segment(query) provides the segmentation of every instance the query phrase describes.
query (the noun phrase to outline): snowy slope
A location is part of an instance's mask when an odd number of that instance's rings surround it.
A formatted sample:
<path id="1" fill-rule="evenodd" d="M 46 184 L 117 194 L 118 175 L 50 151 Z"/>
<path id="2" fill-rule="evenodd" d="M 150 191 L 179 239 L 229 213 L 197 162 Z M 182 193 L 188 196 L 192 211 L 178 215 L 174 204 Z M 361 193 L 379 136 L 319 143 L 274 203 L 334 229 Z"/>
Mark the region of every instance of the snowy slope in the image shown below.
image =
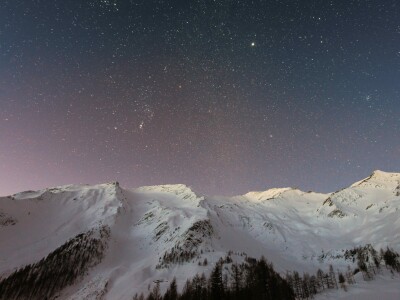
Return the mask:
<path id="1" fill-rule="evenodd" d="M 400 299 L 400 291 L 399 284 L 400 278 L 398 274 L 387 274 L 379 275 L 372 281 L 364 281 L 360 273 L 356 278 L 356 283 L 350 287 L 348 287 L 346 291 L 342 289 L 336 290 L 336 289 L 328 291 L 324 293 L 319 294 L 313 299 L 318 300 L 334 300 L 338 299 L 345 300 L 354 300 L 358 299 L 367 300 L 374 300 L 378 299 L 389 300 L 396 300 Z"/>
<path id="2" fill-rule="evenodd" d="M 314 272 L 319 268 L 326 269 L 329 263 L 340 269 L 352 264 L 343 257 L 345 249 L 371 244 L 377 249 L 389 246 L 400 252 L 400 174 L 375 171 L 372 175 L 342 190 L 329 194 L 306 192 L 291 188 L 273 189 L 262 192 L 251 192 L 242 196 L 228 197 L 210 197 L 196 194 L 186 185 L 151 186 L 132 189 L 122 189 L 117 182 L 92 186 L 65 186 L 38 191 L 29 191 L 0 199 L 0 277 L 5 277 L 17 268 L 37 262 L 72 238 L 89 230 L 106 226 L 110 231 L 105 255 L 101 262 L 90 269 L 88 275 L 62 291 L 59 299 L 130 299 L 137 292 L 146 292 L 155 281 L 160 281 L 162 290 L 175 275 L 180 287 L 186 279 L 200 272 L 208 273 L 219 258 L 233 250 L 233 260 L 243 261 L 245 254 L 257 258 L 263 255 L 274 264 L 276 270 L 283 272 L 290 270 Z M 207 266 L 199 265 L 206 258 L 209 262 Z"/>

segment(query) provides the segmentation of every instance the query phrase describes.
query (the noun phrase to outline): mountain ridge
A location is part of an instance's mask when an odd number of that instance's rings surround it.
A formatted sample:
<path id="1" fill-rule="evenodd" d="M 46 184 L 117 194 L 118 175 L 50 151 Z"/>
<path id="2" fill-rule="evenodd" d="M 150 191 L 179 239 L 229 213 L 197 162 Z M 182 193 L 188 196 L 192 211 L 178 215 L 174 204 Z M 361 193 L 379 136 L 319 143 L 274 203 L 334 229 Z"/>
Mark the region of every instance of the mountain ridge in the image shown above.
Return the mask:
<path id="1" fill-rule="evenodd" d="M 271 189 L 261 192 L 250 192 L 243 195 L 228 197 L 199 195 L 186 185 L 163 185 L 124 189 L 117 182 L 95 185 L 68 185 L 40 190 L 24 192 L 0 198 L 0 238 L 3 242 L 0 248 L 0 277 L 4 278 L 18 268 L 37 262 L 68 241 L 81 234 L 106 228 L 109 234 L 104 242 L 107 246 L 101 261 L 90 269 L 81 282 L 73 284 L 59 292 L 59 299 L 80 299 L 86 295 L 97 295 L 94 290 L 99 289 L 105 299 L 126 299 L 157 281 L 166 282 L 176 276 L 180 289 L 187 278 L 203 272 L 207 274 L 219 259 L 230 253 L 234 261 L 243 262 L 244 258 L 266 256 L 282 274 L 291 270 L 313 272 L 330 264 L 341 270 L 351 263 L 343 256 L 346 250 L 370 244 L 378 249 L 389 246 L 400 251 L 400 196 L 398 184 L 400 173 L 387 173 L 376 170 L 371 176 L 337 192 L 326 194 L 306 192 L 291 188 Z"/>

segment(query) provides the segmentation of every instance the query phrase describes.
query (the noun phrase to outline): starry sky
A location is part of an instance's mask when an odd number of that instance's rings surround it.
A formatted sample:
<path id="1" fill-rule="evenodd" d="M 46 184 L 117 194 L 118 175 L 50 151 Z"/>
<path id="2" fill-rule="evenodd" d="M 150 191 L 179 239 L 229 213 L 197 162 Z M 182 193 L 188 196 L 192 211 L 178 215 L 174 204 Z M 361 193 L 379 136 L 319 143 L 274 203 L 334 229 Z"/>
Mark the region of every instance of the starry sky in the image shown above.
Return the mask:
<path id="1" fill-rule="evenodd" d="M 231 195 L 270 188 L 288 186 L 323 192 L 335 191 L 367 176 L 375 169 L 400 172 L 400 3 L 396 0 L 301 1 L 297 0 L 173 0 L 1 0 L 0 5 L 0 195 L 71 183 L 101 183 L 117 180 L 125 187 L 183 182 L 200 193 Z"/>

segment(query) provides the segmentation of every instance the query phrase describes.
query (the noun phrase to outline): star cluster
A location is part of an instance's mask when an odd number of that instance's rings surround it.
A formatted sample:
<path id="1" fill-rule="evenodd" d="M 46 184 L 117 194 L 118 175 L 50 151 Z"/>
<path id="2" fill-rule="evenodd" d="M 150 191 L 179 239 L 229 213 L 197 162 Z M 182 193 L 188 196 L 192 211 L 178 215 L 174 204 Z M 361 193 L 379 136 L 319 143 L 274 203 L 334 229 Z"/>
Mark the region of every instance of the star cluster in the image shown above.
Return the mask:
<path id="1" fill-rule="evenodd" d="M 70 183 L 93 183 L 117 180 L 125 187 L 169 183 L 186 183 L 198 191 L 210 194 L 235 194 L 272 187 L 295 186 L 305 190 L 332 191 L 368 175 L 375 169 L 400 172 L 400 6 L 396 1 L 360 0 L 338 1 L 256 0 L 252 1 L 214 0 L 167 1 L 161 0 L 53 0 L 5 0 L 0 2 L 0 194 Z"/>

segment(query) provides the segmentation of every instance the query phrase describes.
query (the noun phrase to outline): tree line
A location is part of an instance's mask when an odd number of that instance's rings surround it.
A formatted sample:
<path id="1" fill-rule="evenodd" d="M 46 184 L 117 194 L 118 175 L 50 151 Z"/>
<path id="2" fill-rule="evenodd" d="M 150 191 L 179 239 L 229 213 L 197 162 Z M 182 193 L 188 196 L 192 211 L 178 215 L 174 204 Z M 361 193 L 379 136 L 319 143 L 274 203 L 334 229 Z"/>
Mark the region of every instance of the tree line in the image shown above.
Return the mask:
<path id="1" fill-rule="evenodd" d="M 99 229 L 94 229 L 76 236 L 36 263 L 30 264 L 18 269 L 8 276 L 0 281 L 0 300 L 24 299 L 41 300 L 51 299 L 57 293 L 67 286 L 71 285 L 78 279 L 86 274 L 89 268 L 99 263 L 103 257 L 109 235 L 109 228 L 105 226 Z"/>
<path id="2" fill-rule="evenodd" d="M 286 275 L 286 279 L 291 287 L 297 299 L 312 299 L 316 294 L 328 289 L 336 289 L 340 288 L 347 290 L 348 285 L 356 283 L 354 275 L 361 272 L 364 280 L 372 280 L 376 274 L 380 273 L 383 264 L 392 272 L 400 272 L 400 267 L 399 254 L 389 247 L 380 250 L 380 252 L 376 251 L 370 244 L 362 247 L 357 247 L 346 251 L 344 256 L 346 260 L 350 260 L 357 266 L 353 269 L 348 265 L 346 272 L 340 271 L 335 272 L 332 265 L 329 266 L 328 272 L 323 272 L 320 268 L 313 276 L 305 272 L 302 276 L 297 272 L 295 271 Z"/>
<path id="3" fill-rule="evenodd" d="M 263 257 L 258 260 L 247 257 L 244 263 L 238 264 L 233 262 L 229 267 L 224 265 L 227 261 L 231 263 L 232 261 L 229 256 L 225 260 L 221 259 L 217 262 L 208 278 L 203 274 L 195 276 L 186 282 L 181 293 L 178 292 L 175 278 L 171 283 L 164 296 L 161 295 L 158 282 L 150 293 L 146 298 L 143 294 L 133 296 L 133 300 L 194 300 L 198 299 L 211 300 L 252 300 L 267 299 L 276 300 L 283 299 L 288 300 L 295 299 L 294 293 L 288 282 L 275 271 L 272 264 Z"/>
<path id="4" fill-rule="evenodd" d="M 345 271 L 334 270 L 332 264 L 326 272 L 320 269 L 314 274 L 303 273 L 301 276 L 298 271 L 288 272 L 284 278 L 273 270 L 273 265 L 263 257 L 259 260 L 247 256 L 244 263 L 239 264 L 233 263 L 229 252 L 225 259 L 221 259 L 216 263 L 209 276 L 196 274 L 192 279 L 188 280 L 179 294 L 175 278 L 170 284 L 165 294 L 161 296 L 159 282 L 146 297 L 142 294 L 135 294 L 132 300 L 225 300 L 286 299 L 312 299 L 317 294 L 329 289 L 342 289 L 347 290 L 348 286 L 356 283 L 354 275 L 361 272 L 364 280 L 371 280 L 380 272 L 383 265 L 392 272 L 400 272 L 400 255 L 391 248 L 381 249 L 379 253 L 370 245 L 345 251 L 345 260 L 351 260 L 356 266 L 353 270 L 349 264 Z"/>

